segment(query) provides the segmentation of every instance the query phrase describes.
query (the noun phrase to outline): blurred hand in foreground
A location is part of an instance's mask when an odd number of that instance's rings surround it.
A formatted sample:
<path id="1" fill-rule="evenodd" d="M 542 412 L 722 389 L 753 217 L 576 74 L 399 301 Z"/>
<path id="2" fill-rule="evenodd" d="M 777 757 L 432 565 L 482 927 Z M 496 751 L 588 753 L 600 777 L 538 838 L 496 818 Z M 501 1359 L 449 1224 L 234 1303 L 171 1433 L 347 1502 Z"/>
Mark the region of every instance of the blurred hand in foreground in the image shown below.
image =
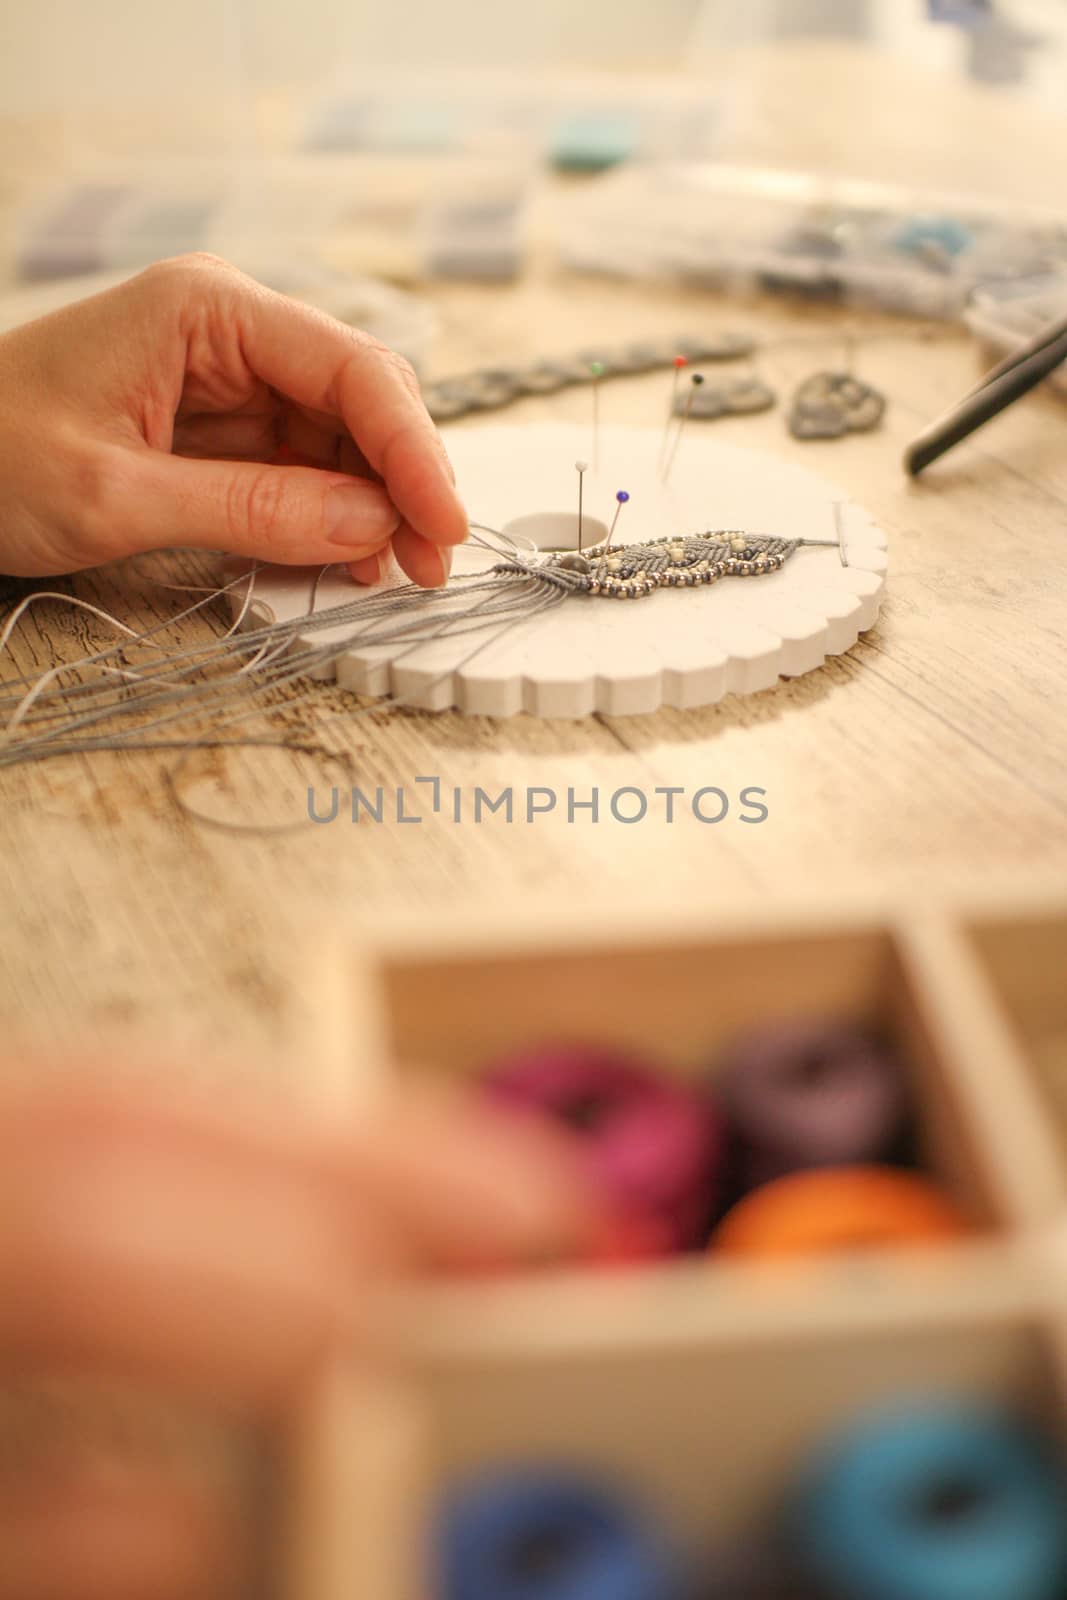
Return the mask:
<path id="1" fill-rule="evenodd" d="M 142 1385 L 241 1423 L 284 1429 L 332 1352 L 363 1349 L 372 1361 L 374 1291 L 398 1280 L 466 1265 L 567 1255 L 581 1247 L 592 1224 L 569 1150 L 549 1132 L 463 1102 L 405 1098 L 366 1127 L 323 1126 L 256 1102 L 225 1111 L 140 1090 L 117 1092 L 54 1084 L 0 1090 L 0 1394 L 52 1379 Z M 245 1544 L 235 1508 L 147 1452 L 113 1460 L 74 1448 L 66 1438 L 4 1437 L 0 1405 L 0 1596 L 28 1600 L 231 1600 Z"/>

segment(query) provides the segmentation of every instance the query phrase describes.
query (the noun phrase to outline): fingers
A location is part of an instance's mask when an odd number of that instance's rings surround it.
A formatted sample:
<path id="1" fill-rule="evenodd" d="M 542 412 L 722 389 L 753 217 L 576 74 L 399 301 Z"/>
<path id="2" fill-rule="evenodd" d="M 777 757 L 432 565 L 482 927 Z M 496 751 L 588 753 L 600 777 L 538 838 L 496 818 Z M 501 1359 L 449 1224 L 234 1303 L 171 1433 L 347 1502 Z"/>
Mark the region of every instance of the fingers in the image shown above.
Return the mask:
<path id="1" fill-rule="evenodd" d="M 390 498 L 414 531 L 433 544 L 454 545 L 466 539 L 468 523 L 443 446 L 421 398 L 417 379 L 408 364 L 375 340 L 299 303 L 256 287 L 237 295 L 235 308 L 243 355 L 258 377 L 300 405 L 339 416 L 374 471 L 382 477 Z"/>
<path id="2" fill-rule="evenodd" d="M 436 546 L 417 535 L 405 523 L 393 536 L 392 549 L 398 563 L 408 578 L 425 588 L 441 587 L 446 582 L 452 566 L 452 550 L 447 547 Z M 361 584 L 376 585 L 389 570 L 388 552 L 383 551 L 377 555 L 348 564 L 350 575 Z"/>
<path id="3" fill-rule="evenodd" d="M 287 1409 L 313 1368 L 339 1339 L 355 1340 L 373 1316 L 374 1289 L 411 1267 L 569 1253 L 589 1228 L 588 1206 L 565 1147 L 532 1129 L 459 1104 L 405 1100 L 371 1129 L 317 1129 L 288 1113 L 230 1104 L 231 1121 L 193 1103 L 171 1104 L 158 1095 L 112 1096 L 69 1090 L 0 1097 L 0 1360 L 75 1365 L 195 1390 L 244 1415 L 274 1415 Z"/>
<path id="4" fill-rule="evenodd" d="M 469 522 L 455 489 L 453 473 L 410 366 L 376 340 L 285 296 L 267 290 L 234 269 L 208 258 L 192 257 L 161 264 L 135 280 L 130 292 L 147 297 L 164 329 L 169 329 L 184 388 L 168 444 L 177 452 L 100 446 L 87 473 L 91 486 L 104 480 L 100 495 L 79 494 L 78 519 L 91 549 L 148 550 L 178 543 L 286 564 L 361 563 L 364 574 L 399 529 L 395 556 L 414 582 L 435 588 L 447 579 L 446 563 L 434 552 L 465 540 Z M 290 461 L 278 460 L 274 430 L 281 414 Z M 265 464 L 231 457 L 266 456 Z"/>
<path id="5" fill-rule="evenodd" d="M 127 454 L 121 469 L 122 486 L 110 498 L 111 525 L 124 529 L 129 549 L 146 550 L 177 544 L 228 551 L 276 563 L 300 565 L 358 560 L 384 549 L 401 523 L 401 515 L 380 485 L 361 479 L 304 466 L 189 460 L 148 451 Z"/>
<path id="6" fill-rule="evenodd" d="M 361 1195 L 403 1235 L 417 1242 L 423 1261 L 436 1266 L 461 1265 L 470 1260 L 518 1261 L 571 1258 L 586 1245 L 603 1223 L 573 1142 L 538 1120 L 506 1116 L 464 1095 L 425 1088 L 395 1100 L 372 1124 L 351 1134 L 356 1184 Z"/>
<path id="7" fill-rule="evenodd" d="M 279 1166 L 227 1157 L 176 1127 L 168 1132 L 129 1116 L 78 1128 L 77 1118 L 37 1116 L 15 1144 L 6 1140 L 0 1184 L 0 1357 L 49 1365 L 76 1365 L 196 1390 L 243 1414 L 271 1413 L 290 1402 L 301 1382 L 352 1321 L 358 1284 L 365 1291 L 388 1270 L 392 1244 L 387 1228 L 370 1217 L 343 1216 L 329 1200 L 321 1176 L 294 1163 Z"/>
<path id="8" fill-rule="evenodd" d="M 348 564 L 349 575 L 357 582 L 364 585 L 373 586 L 380 582 L 388 568 L 388 557 L 386 551 L 376 554 Z"/>
<path id="9" fill-rule="evenodd" d="M 452 550 L 448 547 L 435 545 L 423 538 L 406 523 L 399 527 L 393 537 L 392 546 L 397 562 L 412 581 L 424 587 L 433 588 L 446 584 L 452 565 Z"/>
<path id="10" fill-rule="evenodd" d="M 146 451 L 132 457 L 133 471 L 122 470 L 123 494 L 110 496 L 104 515 L 113 536 L 120 529 L 125 549 L 148 550 L 174 545 L 216 549 L 286 565 L 346 562 L 359 582 L 377 583 L 383 571 L 382 560 L 391 544 L 400 567 L 413 582 L 428 588 L 443 586 L 451 570 L 452 550 L 425 539 L 403 520 L 381 485 L 359 478 L 297 465 L 187 460 Z"/>
<path id="11" fill-rule="evenodd" d="M 296 408 L 290 408 L 285 417 L 285 443 L 291 458 L 315 467 L 344 472 L 353 476 L 371 479 L 374 475 L 366 470 L 354 472 L 347 462 L 341 459 L 344 436 L 336 420 L 329 427 L 314 421 Z"/>
<path id="12" fill-rule="evenodd" d="M 227 1118 L 207 1105 L 140 1088 L 119 1094 L 57 1085 L 0 1093 L 0 1370 L 91 1375 L 159 1388 L 194 1391 L 212 1407 L 257 1422 L 290 1414 L 311 1372 L 342 1340 L 353 1349 L 376 1287 L 403 1267 L 482 1265 L 570 1252 L 595 1226 L 568 1147 L 548 1131 L 442 1095 L 405 1095 L 369 1126 L 323 1127 L 258 1102 L 229 1103 Z M 251 1558 L 241 1476 L 225 1474 L 224 1488 L 169 1452 L 135 1447 L 126 1459 L 72 1445 L 69 1430 L 43 1442 L 34 1426 L 28 1448 L 0 1450 L 0 1592 L 31 1600 L 214 1600 L 245 1592 Z M 127 1437 L 108 1399 L 108 1441 Z"/>
<path id="13" fill-rule="evenodd" d="M 266 461 L 276 457 L 276 442 L 274 421 L 269 417 L 232 414 L 225 416 L 196 416 L 178 419 L 175 424 L 171 446 L 173 454 L 195 458 Z M 313 465 L 336 465 L 336 461 L 324 462 L 317 459 L 307 463 Z"/>

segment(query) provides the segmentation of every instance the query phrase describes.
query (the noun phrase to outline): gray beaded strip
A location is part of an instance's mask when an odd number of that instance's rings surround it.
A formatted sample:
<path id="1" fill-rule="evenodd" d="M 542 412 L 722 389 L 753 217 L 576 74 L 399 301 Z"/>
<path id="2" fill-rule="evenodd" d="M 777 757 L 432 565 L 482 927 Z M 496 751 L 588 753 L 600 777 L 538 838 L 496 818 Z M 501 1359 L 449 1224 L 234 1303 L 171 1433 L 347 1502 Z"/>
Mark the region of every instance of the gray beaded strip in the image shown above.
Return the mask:
<path id="1" fill-rule="evenodd" d="M 535 570 L 539 577 L 570 594 L 582 593 L 620 599 L 638 599 L 666 587 L 693 587 L 714 582 L 725 576 L 758 576 L 778 571 L 804 541 L 751 535 L 735 530 L 719 530 L 701 535 L 668 536 L 640 544 L 549 554 Z M 529 576 L 532 568 L 517 561 L 494 566 L 494 573 Z"/>
<path id="2" fill-rule="evenodd" d="M 425 386 L 423 399 L 435 422 L 453 421 L 474 412 L 499 409 L 525 396 L 550 394 L 564 388 L 619 377 L 627 377 L 671 367 L 680 354 L 692 362 L 728 361 L 752 355 L 756 341 L 741 332 L 725 332 L 701 338 L 689 334 L 672 341 L 658 341 L 580 352 L 573 356 L 537 361 L 524 366 L 483 369 Z"/>

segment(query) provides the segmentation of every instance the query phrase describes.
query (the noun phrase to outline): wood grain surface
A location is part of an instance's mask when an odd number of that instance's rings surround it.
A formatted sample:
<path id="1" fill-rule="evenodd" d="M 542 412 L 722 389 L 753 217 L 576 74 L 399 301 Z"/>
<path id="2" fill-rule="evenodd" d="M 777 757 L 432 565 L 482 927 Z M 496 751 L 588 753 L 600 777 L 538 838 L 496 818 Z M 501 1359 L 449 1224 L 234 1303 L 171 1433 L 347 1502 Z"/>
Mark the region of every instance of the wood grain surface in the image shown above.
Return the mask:
<path id="1" fill-rule="evenodd" d="M 131 1025 L 150 1052 L 162 1042 L 192 1045 L 192 1060 L 225 1059 L 301 1068 L 291 1042 L 307 1003 L 303 976 L 339 928 L 371 936 L 379 918 L 403 910 L 439 919 L 445 938 L 453 909 L 553 901 L 561 918 L 580 920 L 589 903 L 616 903 L 623 919 L 664 904 L 750 905 L 784 893 L 818 902 L 838 890 L 926 900 L 974 883 L 1011 885 L 1022 873 L 1067 881 L 1067 797 L 1064 790 L 1067 509 L 1067 409 L 1054 396 L 1033 394 L 913 484 L 899 465 L 906 440 L 975 381 L 980 357 L 964 332 L 774 301 L 739 304 L 704 294 L 563 276 L 542 262 L 513 287 L 442 285 L 427 290 L 443 321 L 434 375 L 688 328 L 749 327 L 761 338 L 760 374 L 784 395 L 816 367 L 839 364 L 845 331 L 857 335 L 857 372 L 889 396 L 881 429 L 839 442 L 798 444 L 786 432 L 782 411 L 712 423 L 722 437 L 822 469 L 871 512 L 890 538 L 890 584 L 880 623 L 848 655 L 797 681 L 704 710 L 562 724 L 373 710 L 355 718 L 332 716 L 357 705 L 329 686 L 288 711 L 281 700 L 270 731 L 305 740 L 311 754 L 245 750 L 196 754 L 178 781 L 200 808 L 249 831 L 223 831 L 194 822 L 177 806 L 168 776 L 174 757 L 144 754 L 62 759 L 0 774 L 0 1030 L 10 1038 L 86 1040 Z M 766 822 L 746 826 L 735 807 L 714 827 L 683 811 L 668 825 L 658 807 L 633 826 L 603 815 L 606 799 L 619 788 L 765 789 Z M 93 621 L 44 605 L 22 631 L 2 674 L 43 668 L 109 635 Z M 70 579 L 75 592 L 146 624 L 180 607 L 181 599 L 144 581 L 145 563 Z M 347 790 L 407 787 L 410 811 L 429 811 L 421 775 L 441 778 L 443 809 L 415 824 L 346 821 Z M 663 416 L 668 379 L 658 375 L 604 385 L 602 415 L 641 424 Z M 470 799 L 476 786 L 521 797 L 515 820 L 453 821 L 452 791 Z M 516 404 L 507 418 L 585 420 L 589 396 L 577 393 Z M 219 570 L 212 557 L 176 555 L 152 560 L 190 583 Z M 551 786 L 564 797 L 555 812 L 525 822 L 520 803 L 528 786 Z M 319 827 L 306 820 L 309 785 L 325 806 L 334 783 L 343 791 L 339 820 Z M 597 787 L 603 819 L 567 821 L 564 795 Z M 183 630 L 188 639 L 227 625 L 220 612 Z"/>

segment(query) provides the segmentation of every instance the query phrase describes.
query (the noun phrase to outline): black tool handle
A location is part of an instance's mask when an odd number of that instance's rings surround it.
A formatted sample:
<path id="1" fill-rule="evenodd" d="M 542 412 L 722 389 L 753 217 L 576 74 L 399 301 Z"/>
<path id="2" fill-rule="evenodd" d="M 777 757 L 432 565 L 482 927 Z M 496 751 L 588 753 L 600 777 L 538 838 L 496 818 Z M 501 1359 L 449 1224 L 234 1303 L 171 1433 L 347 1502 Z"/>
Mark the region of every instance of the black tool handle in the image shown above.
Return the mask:
<path id="1" fill-rule="evenodd" d="M 916 476 L 955 445 L 1037 385 L 1067 357 L 1067 334 L 1060 334 L 1039 346 L 1031 355 L 1002 364 L 952 411 L 931 425 L 908 446 L 904 456 L 904 467 L 912 476 Z"/>

